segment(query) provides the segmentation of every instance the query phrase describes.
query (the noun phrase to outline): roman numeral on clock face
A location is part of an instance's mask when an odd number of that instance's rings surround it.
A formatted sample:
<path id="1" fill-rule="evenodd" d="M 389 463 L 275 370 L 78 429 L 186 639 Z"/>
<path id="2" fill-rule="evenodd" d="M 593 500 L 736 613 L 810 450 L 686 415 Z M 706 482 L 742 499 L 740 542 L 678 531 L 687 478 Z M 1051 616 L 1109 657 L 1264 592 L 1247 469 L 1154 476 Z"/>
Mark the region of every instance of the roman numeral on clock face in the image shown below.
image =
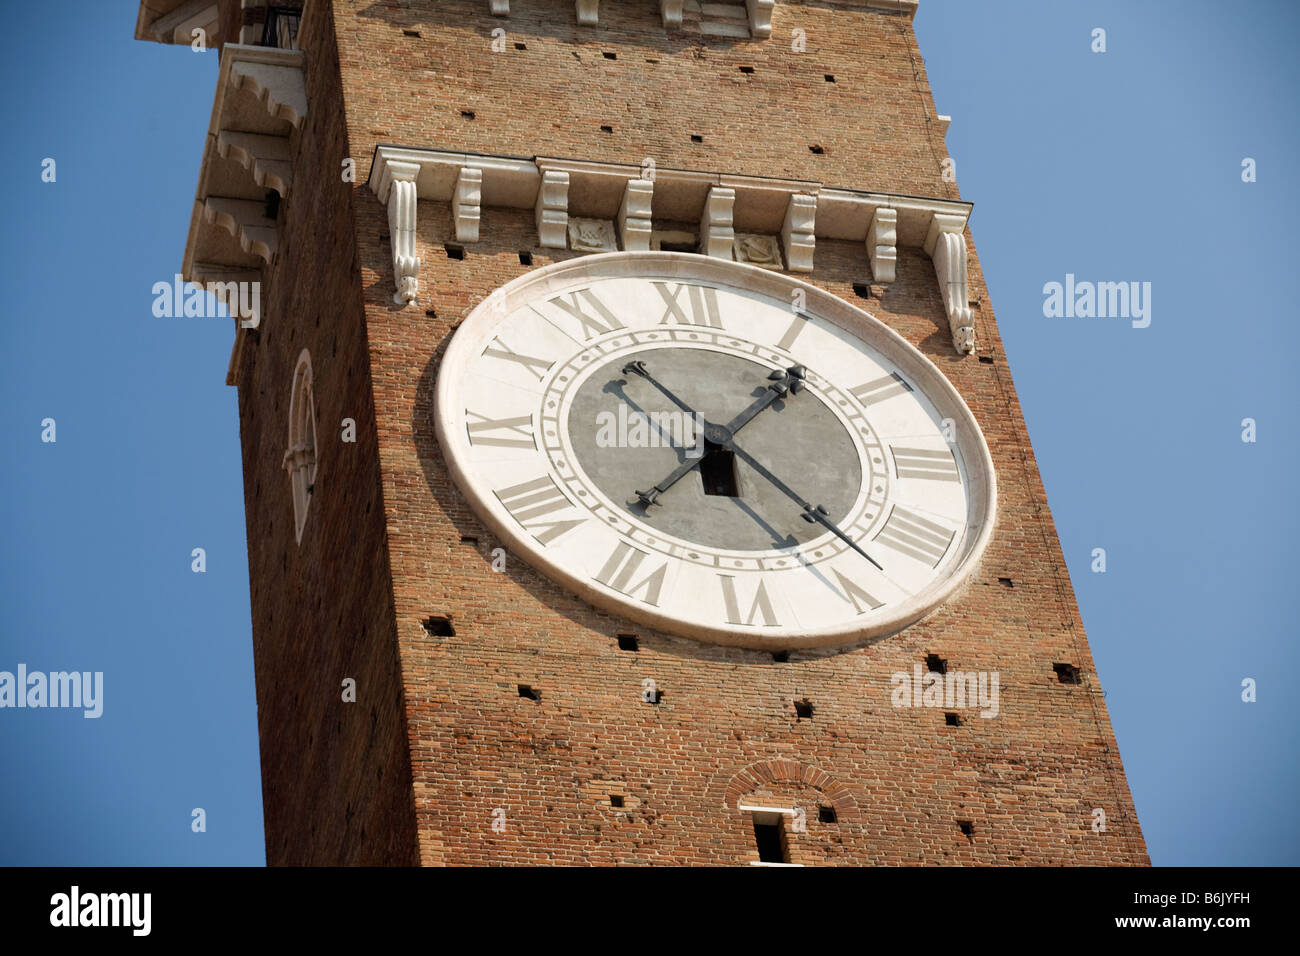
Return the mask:
<path id="1" fill-rule="evenodd" d="M 951 452 L 947 450 L 938 451 L 890 446 L 893 454 L 899 478 L 913 478 L 943 481 L 960 482 L 960 477 L 955 460 Z"/>
<path id="2" fill-rule="evenodd" d="M 544 475 L 536 479 L 494 491 L 496 496 L 513 517 L 544 546 L 584 522 L 584 518 L 559 521 L 536 520 L 563 510 L 571 506 L 571 502 L 549 476 Z"/>
<path id="3" fill-rule="evenodd" d="M 498 339 L 494 338 L 488 347 L 484 349 L 483 355 L 498 358 L 518 364 L 527 369 L 535 375 L 539 381 L 543 380 L 545 373 L 555 364 L 544 359 L 536 358 L 516 353 Z M 497 345 L 501 347 L 492 347 Z"/>
<path id="4" fill-rule="evenodd" d="M 466 426 L 470 444 L 476 446 L 491 446 L 536 449 L 532 431 L 531 415 L 518 416 L 499 419 L 492 419 L 466 409 L 465 414 L 467 419 Z M 471 416 L 478 421 L 468 421 Z"/>
<path id="5" fill-rule="evenodd" d="M 846 601 L 852 603 L 856 614 L 862 614 L 869 610 L 875 610 L 884 604 L 843 574 L 837 569 L 833 569 Z"/>
<path id="6" fill-rule="evenodd" d="M 659 324 L 678 322 L 683 324 L 721 328 L 721 323 L 716 290 L 711 287 L 684 283 L 674 286 L 668 283 L 656 281 L 653 284 L 666 305 L 666 310 Z M 683 306 L 681 294 L 685 290 L 685 306 Z"/>
<path id="7" fill-rule="evenodd" d="M 912 387 L 895 372 L 887 376 L 867 382 L 850 390 L 852 395 L 866 407 L 899 394 L 912 391 Z"/>
<path id="8" fill-rule="evenodd" d="M 651 605 L 658 606 L 661 592 L 669 562 L 663 562 L 656 570 L 649 572 L 638 581 L 634 581 L 635 575 L 648 554 L 620 539 L 615 549 L 595 577 L 598 582 Z M 637 593 L 644 591 L 644 597 Z"/>
<path id="9" fill-rule="evenodd" d="M 743 619 L 734 576 L 718 575 L 721 584 L 728 623 L 735 625 L 754 625 L 757 618 L 761 618 L 761 626 L 777 626 L 779 623 L 774 612 L 770 598 L 766 590 L 765 582 L 760 579 L 747 615 Z"/>
<path id="10" fill-rule="evenodd" d="M 895 505 L 881 530 L 874 539 L 887 545 L 897 552 L 927 564 L 931 567 L 936 567 L 947 551 L 956 533 L 931 520 L 900 506 Z"/>
<path id="11" fill-rule="evenodd" d="M 552 320 L 546 319 L 567 336 L 580 343 L 584 343 L 591 338 L 626 327 L 590 289 L 580 289 L 572 293 L 552 297 L 548 302 L 578 321 L 580 328 L 576 337 L 570 330 L 572 323 L 561 324 Z"/>

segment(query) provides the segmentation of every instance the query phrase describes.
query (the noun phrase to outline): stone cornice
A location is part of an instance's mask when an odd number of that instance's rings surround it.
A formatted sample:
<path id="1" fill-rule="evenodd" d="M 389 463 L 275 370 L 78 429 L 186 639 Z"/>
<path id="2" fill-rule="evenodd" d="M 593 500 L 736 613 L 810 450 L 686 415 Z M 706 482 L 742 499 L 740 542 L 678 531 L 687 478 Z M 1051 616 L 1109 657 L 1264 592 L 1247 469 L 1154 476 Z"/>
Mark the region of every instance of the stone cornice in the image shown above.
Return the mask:
<path id="1" fill-rule="evenodd" d="M 540 247 L 567 248 L 567 226 L 571 218 L 605 221 L 624 249 L 644 248 L 655 222 L 698 223 L 700 252 L 730 259 L 737 234 L 779 238 L 786 271 L 812 272 L 817 238 L 862 242 L 876 282 L 893 282 L 899 245 L 923 250 L 933 260 L 957 350 L 964 354 L 974 350 L 974 333 L 967 295 L 964 231 L 973 205 L 962 201 L 826 186 L 819 182 L 667 168 L 644 169 L 635 165 L 549 157 L 516 157 L 378 145 L 368 181 L 372 192 L 387 206 L 393 233 L 394 273 L 398 304 L 414 303 L 419 263 L 414 246 L 404 240 L 415 235 L 416 199 L 448 204 L 459 241 L 476 241 L 483 206 L 534 211 Z M 594 251 L 584 245 L 573 251 Z"/>

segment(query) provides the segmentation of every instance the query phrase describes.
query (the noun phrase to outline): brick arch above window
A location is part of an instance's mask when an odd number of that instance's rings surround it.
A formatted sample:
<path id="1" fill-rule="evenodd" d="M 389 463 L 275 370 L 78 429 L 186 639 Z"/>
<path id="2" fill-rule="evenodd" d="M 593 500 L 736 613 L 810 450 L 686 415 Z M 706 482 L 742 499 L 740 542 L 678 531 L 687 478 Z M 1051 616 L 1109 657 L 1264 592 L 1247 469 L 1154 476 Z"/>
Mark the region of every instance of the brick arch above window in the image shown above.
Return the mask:
<path id="1" fill-rule="evenodd" d="M 717 778 L 712 788 L 725 807 L 736 811 L 742 799 L 758 790 L 773 792 L 785 788 L 790 790 L 810 788 L 816 791 L 835 808 L 838 818 L 846 823 L 861 820 L 859 801 L 851 790 L 832 775 L 817 767 L 786 757 L 755 762 L 730 776 Z"/>

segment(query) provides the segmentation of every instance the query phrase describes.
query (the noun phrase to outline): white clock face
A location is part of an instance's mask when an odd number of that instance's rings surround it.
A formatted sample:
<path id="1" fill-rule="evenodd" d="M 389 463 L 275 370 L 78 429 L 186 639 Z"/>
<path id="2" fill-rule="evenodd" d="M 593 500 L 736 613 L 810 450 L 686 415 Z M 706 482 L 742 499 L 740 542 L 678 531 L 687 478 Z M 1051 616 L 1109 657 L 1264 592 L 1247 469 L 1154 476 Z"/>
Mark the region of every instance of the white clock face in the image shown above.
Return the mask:
<path id="1" fill-rule="evenodd" d="M 756 267 L 681 253 L 614 253 L 577 258 L 527 274 L 492 294 L 458 328 L 438 370 L 435 414 L 438 439 L 456 482 L 478 514 L 516 554 L 600 608 L 693 639 L 772 649 L 850 644 L 898 630 L 924 616 L 949 597 L 976 564 L 993 527 L 995 479 L 987 447 L 972 414 L 942 374 L 902 338 L 864 312 L 817 288 Z"/>

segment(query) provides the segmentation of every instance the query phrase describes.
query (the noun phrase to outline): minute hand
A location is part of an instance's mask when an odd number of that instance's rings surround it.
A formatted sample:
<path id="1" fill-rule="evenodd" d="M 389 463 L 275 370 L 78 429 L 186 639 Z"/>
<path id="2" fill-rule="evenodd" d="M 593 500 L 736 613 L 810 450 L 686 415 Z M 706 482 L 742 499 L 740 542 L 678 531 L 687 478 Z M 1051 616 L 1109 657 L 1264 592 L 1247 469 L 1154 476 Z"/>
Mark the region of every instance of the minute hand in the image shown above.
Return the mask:
<path id="1" fill-rule="evenodd" d="M 873 565 L 883 571 L 883 567 L 866 553 L 835 524 L 821 506 L 814 506 L 797 494 L 754 458 L 733 442 L 730 446 L 733 452 L 785 495 L 801 506 L 805 520 L 818 523 L 828 529 Z"/>
<path id="2" fill-rule="evenodd" d="M 644 361 L 633 361 L 625 365 L 622 370 L 623 374 L 635 374 L 647 380 L 659 391 L 682 410 L 694 418 L 700 418 L 694 409 L 679 398 L 665 386 L 656 379 L 648 370 Z"/>

